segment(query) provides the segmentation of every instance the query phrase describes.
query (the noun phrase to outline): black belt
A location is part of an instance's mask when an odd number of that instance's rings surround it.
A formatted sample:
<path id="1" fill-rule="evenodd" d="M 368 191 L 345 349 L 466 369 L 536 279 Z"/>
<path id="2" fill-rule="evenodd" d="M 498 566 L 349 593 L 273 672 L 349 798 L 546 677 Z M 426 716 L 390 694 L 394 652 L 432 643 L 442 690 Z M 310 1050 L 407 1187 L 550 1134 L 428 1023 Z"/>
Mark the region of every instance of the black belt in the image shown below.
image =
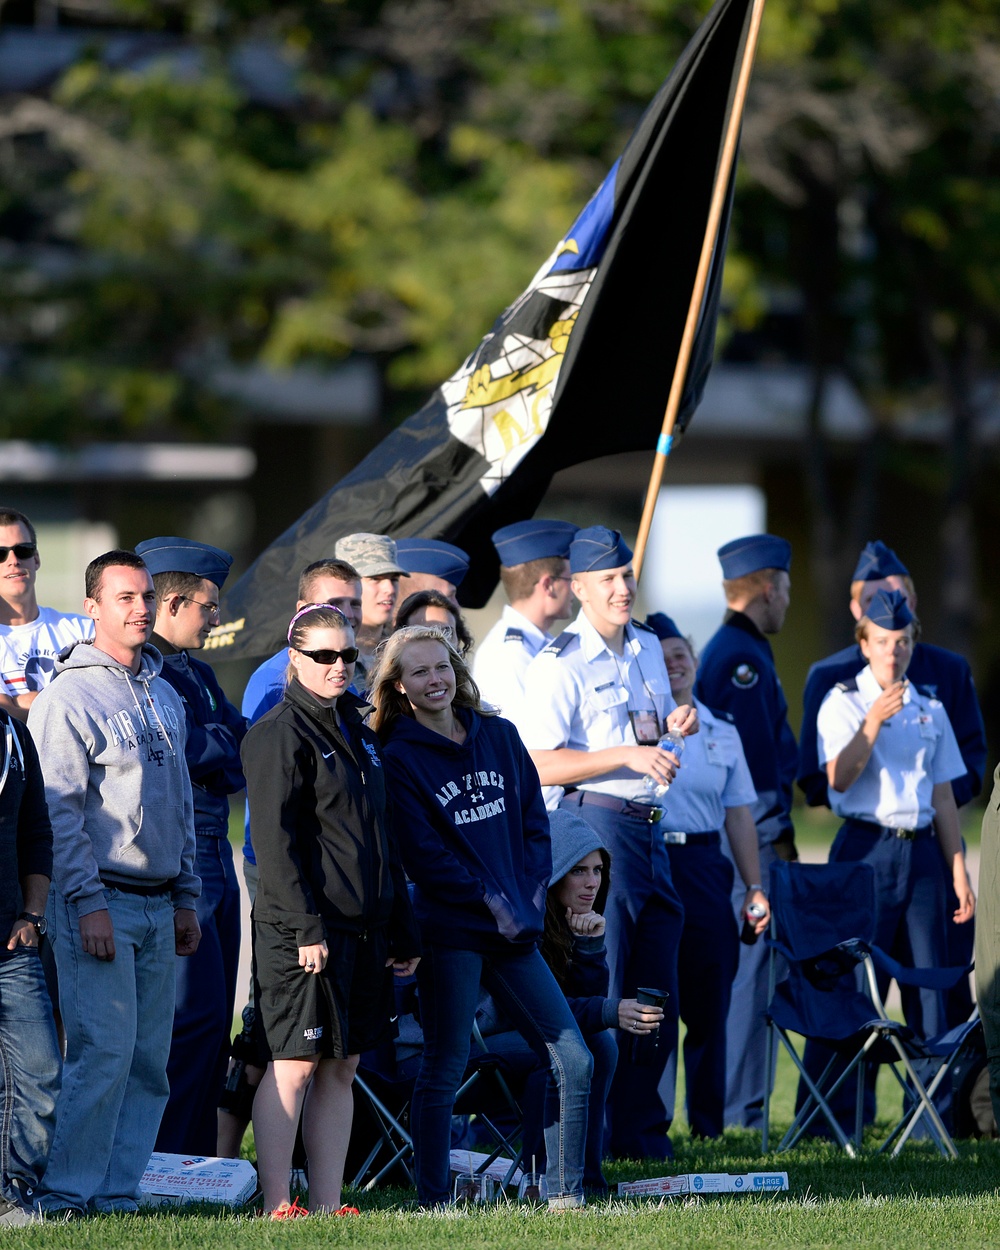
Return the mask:
<path id="1" fill-rule="evenodd" d="M 172 881 L 163 882 L 156 884 L 144 884 L 129 882 L 112 881 L 101 879 L 102 886 L 109 889 L 119 890 L 124 893 L 147 897 L 169 894 L 174 886 Z"/>
<path id="2" fill-rule="evenodd" d="M 701 845 L 713 847 L 722 845 L 719 831 L 713 831 L 697 833 L 690 833 L 682 831 L 666 831 L 663 835 L 664 843 L 669 846 L 680 845 Z"/>
<path id="3" fill-rule="evenodd" d="M 620 798 L 593 791 L 577 790 L 566 797 L 578 805 L 589 804 L 599 806 L 615 812 L 628 818 L 648 824 L 658 823 L 663 817 L 664 808 Z"/>
<path id="4" fill-rule="evenodd" d="M 933 832 L 933 824 L 917 828 L 899 828 L 881 825 L 877 823 L 854 817 L 846 817 L 845 819 L 855 826 L 875 836 L 890 836 L 904 840 L 912 841 L 923 837 L 930 836 Z"/>

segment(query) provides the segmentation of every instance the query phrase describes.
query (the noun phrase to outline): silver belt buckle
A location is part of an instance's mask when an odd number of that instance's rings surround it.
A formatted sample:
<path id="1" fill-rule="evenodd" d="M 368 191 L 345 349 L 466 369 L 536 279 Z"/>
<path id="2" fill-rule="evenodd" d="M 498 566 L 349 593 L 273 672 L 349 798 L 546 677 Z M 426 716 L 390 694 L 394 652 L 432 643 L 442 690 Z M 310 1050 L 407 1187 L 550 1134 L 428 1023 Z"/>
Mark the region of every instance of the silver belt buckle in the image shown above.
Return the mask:
<path id="1" fill-rule="evenodd" d="M 664 843 L 670 845 L 684 845 L 687 841 L 687 833 L 683 831 L 667 831 L 663 833 Z"/>

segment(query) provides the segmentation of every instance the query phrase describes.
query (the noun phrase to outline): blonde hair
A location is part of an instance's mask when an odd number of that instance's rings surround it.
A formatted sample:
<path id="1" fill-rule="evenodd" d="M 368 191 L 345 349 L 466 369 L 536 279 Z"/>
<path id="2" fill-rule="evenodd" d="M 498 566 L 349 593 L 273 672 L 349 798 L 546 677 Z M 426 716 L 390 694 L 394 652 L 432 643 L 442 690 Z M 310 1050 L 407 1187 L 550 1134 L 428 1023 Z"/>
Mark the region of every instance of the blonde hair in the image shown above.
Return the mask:
<path id="1" fill-rule="evenodd" d="M 722 585 L 727 603 L 742 600 L 749 602 L 766 592 L 769 587 L 774 583 L 780 570 L 776 568 L 764 568 L 733 579 L 724 579 Z"/>
<path id="2" fill-rule="evenodd" d="M 350 634 L 353 644 L 354 634 L 352 624 L 340 609 L 326 604 L 309 604 L 297 611 L 291 620 L 287 635 L 287 640 L 290 648 L 301 652 L 306 643 L 307 636 L 311 630 L 327 628 L 346 631 Z M 296 670 L 289 657 L 285 672 L 285 683 L 286 687 L 296 676 Z"/>
<path id="3" fill-rule="evenodd" d="M 863 579 L 859 579 L 851 583 L 850 590 L 850 599 L 855 602 L 860 602 L 861 595 L 867 582 Z M 916 594 L 913 579 L 908 575 L 901 575 L 900 579 L 907 592 L 908 598 L 912 600 Z"/>
<path id="4" fill-rule="evenodd" d="M 412 642 L 435 641 L 445 646 L 456 680 L 456 692 L 452 703 L 453 707 L 470 709 L 484 715 L 496 715 L 495 709 L 483 707 L 479 690 L 465 661 L 439 628 L 427 625 L 404 626 L 396 631 L 377 648 L 375 667 L 371 676 L 367 698 L 375 709 L 370 720 L 371 727 L 384 740 L 388 736 L 395 721 L 404 715 L 413 718 L 414 714 L 406 695 L 396 687 L 402 676 L 402 656 L 407 645 Z"/>

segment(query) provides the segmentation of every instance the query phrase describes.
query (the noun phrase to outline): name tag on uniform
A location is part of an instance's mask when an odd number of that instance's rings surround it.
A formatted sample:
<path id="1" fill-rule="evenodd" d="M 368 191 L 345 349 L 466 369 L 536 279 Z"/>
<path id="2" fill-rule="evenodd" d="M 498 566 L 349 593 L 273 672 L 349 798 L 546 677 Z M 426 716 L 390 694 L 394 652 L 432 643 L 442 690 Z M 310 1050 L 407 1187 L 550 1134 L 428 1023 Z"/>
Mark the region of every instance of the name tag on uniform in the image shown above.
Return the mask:
<path id="1" fill-rule="evenodd" d="M 628 714 L 631 722 L 636 740 L 639 745 L 655 745 L 659 742 L 661 735 L 659 722 L 655 709 L 647 710 L 629 710 Z"/>
<path id="2" fill-rule="evenodd" d="M 707 761 L 712 764 L 724 766 L 725 762 L 719 741 L 714 739 L 705 739 L 705 748 Z"/>
<path id="3" fill-rule="evenodd" d="M 918 717 L 918 725 L 920 737 L 929 739 L 937 737 L 936 728 L 934 722 L 933 717 L 928 714 L 920 714 Z"/>

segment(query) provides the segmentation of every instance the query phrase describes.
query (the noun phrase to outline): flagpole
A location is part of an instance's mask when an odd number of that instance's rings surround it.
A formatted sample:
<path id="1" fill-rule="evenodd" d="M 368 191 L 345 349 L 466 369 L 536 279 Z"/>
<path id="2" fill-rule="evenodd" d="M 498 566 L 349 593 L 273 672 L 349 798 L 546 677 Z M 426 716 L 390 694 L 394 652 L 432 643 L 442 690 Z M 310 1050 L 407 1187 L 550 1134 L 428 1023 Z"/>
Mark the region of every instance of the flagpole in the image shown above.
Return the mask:
<path id="1" fill-rule="evenodd" d="M 633 565 L 636 578 L 640 577 L 646 548 L 667 459 L 673 443 L 673 432 L 686 380 L 697 327 L 734 161 L 760 30 L 765 0 L 754 0 L 747 37 L 713 193 L 695 281 L 657 447 L 635 548 Z"/>

